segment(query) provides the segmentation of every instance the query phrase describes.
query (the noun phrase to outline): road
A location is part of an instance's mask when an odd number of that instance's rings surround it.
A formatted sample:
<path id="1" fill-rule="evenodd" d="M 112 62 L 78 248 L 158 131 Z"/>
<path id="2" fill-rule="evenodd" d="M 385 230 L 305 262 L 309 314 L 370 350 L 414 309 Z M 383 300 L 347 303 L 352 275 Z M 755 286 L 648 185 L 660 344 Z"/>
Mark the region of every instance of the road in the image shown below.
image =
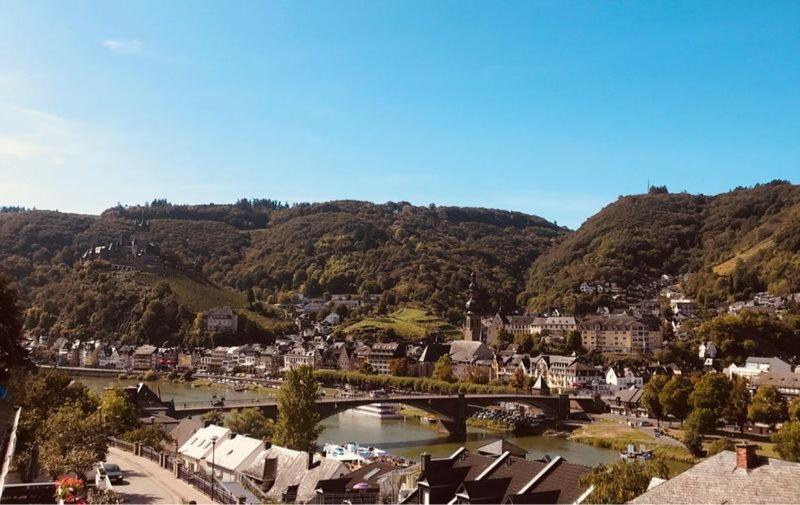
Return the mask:
<path id="1" fill-rule="evenodd" d="M 186 503 L 192 500 L 199 504 L 206 503 L 212 503 L 208 497 L 188 484 L 180 480 L 169 471 L 162 468 L 157 464 L 147 459 L 139 457 L 116 448 L 110 447 L 107 458 L 108 462 L 117 464 L 123 469 L 124 482 L 113 486 L 125 503 L 136 504 L 177 504 Z"/>

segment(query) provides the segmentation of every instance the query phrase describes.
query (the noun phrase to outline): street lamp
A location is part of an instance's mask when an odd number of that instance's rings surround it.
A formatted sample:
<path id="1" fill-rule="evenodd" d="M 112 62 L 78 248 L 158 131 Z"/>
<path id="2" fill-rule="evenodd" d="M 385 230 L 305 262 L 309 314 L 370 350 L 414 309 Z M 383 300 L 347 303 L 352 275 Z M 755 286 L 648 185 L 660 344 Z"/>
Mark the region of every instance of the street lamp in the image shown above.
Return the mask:
<path id="1" fill-rule="evenodd" d="M 217 441 L 219 437 L 213 434 L 210 438 L 212 442 L 212 451 L 211 474 L 211 498 L 214 502 L 215 492 L 214 494 L 215 488 L 215 446 Z"/>

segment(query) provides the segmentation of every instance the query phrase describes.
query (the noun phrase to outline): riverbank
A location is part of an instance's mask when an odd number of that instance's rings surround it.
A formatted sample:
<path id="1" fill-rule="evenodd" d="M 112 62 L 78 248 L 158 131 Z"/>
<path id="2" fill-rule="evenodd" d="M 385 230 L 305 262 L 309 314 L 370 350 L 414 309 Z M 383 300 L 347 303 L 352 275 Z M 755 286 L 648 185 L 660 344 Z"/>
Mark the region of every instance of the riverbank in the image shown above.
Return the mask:
<path id="1" fill-rule="evenodd" d="M 664 438 L 658 439 L 634 427 L 630 427 L 620 421 L 614 421 L 607 419 L 596 419 L 591 423 L 583 426 L 572 433 L 567 439 L 576 442 L 592 446 L 621 452 L 626 450 L 630 444 L 635 445 L 637 449 L 643 446 L 648 449 L 652 449 L 655 456 L 668 462 L 671 470 L 683 470 L 699 461 L 681 444 L 671 439 Z"/>

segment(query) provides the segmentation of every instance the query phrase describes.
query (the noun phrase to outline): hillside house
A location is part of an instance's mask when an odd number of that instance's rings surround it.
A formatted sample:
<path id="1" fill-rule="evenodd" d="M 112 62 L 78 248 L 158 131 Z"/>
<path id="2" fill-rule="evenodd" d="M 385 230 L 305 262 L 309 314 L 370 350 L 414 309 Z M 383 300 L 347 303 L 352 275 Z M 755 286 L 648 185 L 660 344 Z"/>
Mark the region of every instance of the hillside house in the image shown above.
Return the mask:
<path id="1" fill-rule="evenodd" d="M 232 334 L 238 332 L 238 315 L 228 306 L 223 308 L 216 308 L 210 309 L 204 312 L 204 326 L 206 332 L 211 333 Z"/>

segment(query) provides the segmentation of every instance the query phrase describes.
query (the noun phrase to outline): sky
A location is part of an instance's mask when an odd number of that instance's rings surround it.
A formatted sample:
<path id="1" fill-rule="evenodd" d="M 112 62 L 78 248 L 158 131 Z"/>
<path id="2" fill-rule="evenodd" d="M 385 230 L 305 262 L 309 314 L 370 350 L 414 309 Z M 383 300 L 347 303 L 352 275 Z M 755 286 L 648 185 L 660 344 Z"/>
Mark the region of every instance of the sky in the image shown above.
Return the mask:
<path id="1" fill-rule="evenodd" d="M 316 2 L 106 1 L 102 2 L 5 0 L 0 11 L 0 204 L 95 214 L 118 203 L 136 204 L 164 197 L 174 203 L 231 202 L 245 196 L 293 202 L 349 199 L 494 207 L 529 212 L 574 228 L 620 195 L 646 192 L 648 182 L 677 191 L 711 194 L 778 178 L 800 183 L 800 2 L 677 2 L 530 1 L 515 2 L 343 0 Z"/>

